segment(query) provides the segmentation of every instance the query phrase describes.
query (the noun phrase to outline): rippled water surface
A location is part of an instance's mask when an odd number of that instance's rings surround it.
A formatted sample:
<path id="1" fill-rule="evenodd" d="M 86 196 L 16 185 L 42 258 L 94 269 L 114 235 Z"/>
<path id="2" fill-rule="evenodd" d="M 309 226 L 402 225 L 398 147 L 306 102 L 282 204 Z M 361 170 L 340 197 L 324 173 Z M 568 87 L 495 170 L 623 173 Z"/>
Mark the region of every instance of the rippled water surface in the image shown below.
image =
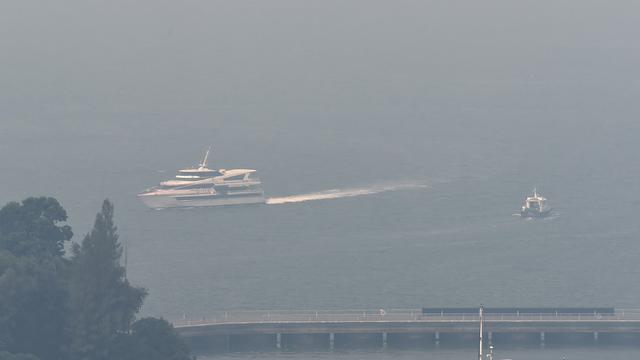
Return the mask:
<path id="1" fill-rule="evenodd" d="M 416 360 L 420 359 L 433 360 L 460 360 L 477 358 L 477 354 L 472 350 L 465 351 L 459 350 L 451 350 L 449 351 L 402 351 L 372 352 L 358 351 L 339 353 L 241 353 L 226 355 L 209 356 L 198 357 L 204 360 L 214 359 L 219 360 L 261 359 L 268 360 L 357 360 L 385 360 L 389 359 L 400 360 Z M 574 359 L 585 360 L 621 360 L 636 359 L 640 354 L 640 349 L 568 349 L 520 350 L 511 350 L 495 356 L 495 359 L 532 360 L 570 360 Z"/>

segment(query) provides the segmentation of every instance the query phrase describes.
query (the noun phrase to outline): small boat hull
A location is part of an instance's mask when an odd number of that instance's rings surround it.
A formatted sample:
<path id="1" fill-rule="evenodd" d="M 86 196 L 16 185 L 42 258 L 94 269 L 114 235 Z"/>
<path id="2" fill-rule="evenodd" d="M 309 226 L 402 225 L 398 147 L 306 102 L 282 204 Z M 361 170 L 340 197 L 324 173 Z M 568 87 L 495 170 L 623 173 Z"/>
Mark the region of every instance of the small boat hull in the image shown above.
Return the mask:
<path id="1" fill-rule="evenodd" d="M 543 211 L 535 211 L 528 209 L 525 210 L 521 210 L 520 215 L 521 217 L 526 218 L 539 218 L 548 216 L 551 212 L 551 208 Z"/>

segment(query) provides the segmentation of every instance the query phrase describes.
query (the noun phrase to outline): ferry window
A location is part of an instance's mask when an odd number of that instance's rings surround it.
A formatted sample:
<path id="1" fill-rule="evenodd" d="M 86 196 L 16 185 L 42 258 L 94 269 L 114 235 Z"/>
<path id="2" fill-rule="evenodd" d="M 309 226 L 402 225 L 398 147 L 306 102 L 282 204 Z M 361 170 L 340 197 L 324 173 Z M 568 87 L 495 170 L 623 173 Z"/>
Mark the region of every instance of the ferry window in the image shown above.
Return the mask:
<path id="1" fill-rule="evenodd" d="M 238 175 L 226 178 L 226 180 L 243 180 L 245 175 L 243 174 L 239 175 Z"/>
<path id="2" fill-rule="evenodd" d="M 192 185 L 184 186 L 183 189 L 203 189 L 210 188 L 213 186 L 210 184 L 196 184 Z"/>
<path id="3" fill-rule="evenodd" d="M 195 172 L 189 172 L 181 171 L 180 170 L 179 175 L 185 176 L 202 177 L 208 177 L 217 176 L 221 174 L 217 171 L 213 171 Z"/>

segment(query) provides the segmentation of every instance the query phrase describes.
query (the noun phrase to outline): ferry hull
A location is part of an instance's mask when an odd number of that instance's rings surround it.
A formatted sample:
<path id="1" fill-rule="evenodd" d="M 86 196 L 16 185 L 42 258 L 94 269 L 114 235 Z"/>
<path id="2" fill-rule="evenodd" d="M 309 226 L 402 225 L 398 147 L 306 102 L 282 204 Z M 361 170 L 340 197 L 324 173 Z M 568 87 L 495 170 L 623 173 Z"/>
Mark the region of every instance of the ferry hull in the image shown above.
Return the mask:
<path id="1" fill-rule="evenodd" d="M 185 199 L 184 197 L 167 195 L 141 194 L 137 196 L 142 200 L 144 204 L 153 209 L 175 208 L 194 207 L 202 207 L 223 206 L 234 205 L 257 204 L 261 204 L 265 203 L 265 199 L 263 195 L 243 196 L 221 196 L 197 197 Z"/>

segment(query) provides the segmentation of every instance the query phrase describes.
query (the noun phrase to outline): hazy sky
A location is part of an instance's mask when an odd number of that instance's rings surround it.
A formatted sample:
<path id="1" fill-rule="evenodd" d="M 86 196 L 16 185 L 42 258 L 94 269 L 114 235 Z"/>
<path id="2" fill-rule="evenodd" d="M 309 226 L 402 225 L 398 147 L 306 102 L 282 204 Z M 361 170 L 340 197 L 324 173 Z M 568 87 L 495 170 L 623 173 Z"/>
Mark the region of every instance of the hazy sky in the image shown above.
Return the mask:
<path id="1" fill-rule="evenodd" d="M 270 121 L 289 110 L 324 111 L 390 104 L 418 109 L 423 103 L 461 94 L 467 102 L 458 106 L 481 106 L 485 97 L 503 96 L 506 103 L 519 100 L 521 106 L 536 107 L 557 100 L 553 92 L 565 93 L 570 87 L 575 103 L 616 92 L 614 107 L 630 100 L 639 93 L 635 67 L 640 59 L 637 25 L 640 21 L 640 4 L 636 1 L 402 1 L 147 1 L 3 1 L 0 5 L 0 65 L 0 103 L 4 113 L 34 114 L 51 109 L 69 111 L 90 109 L 108 111 L 128 110 L 167 111 L 183 108 L 248 108 Z M 542 93 L 546 83 L 554 83 Z"/>

